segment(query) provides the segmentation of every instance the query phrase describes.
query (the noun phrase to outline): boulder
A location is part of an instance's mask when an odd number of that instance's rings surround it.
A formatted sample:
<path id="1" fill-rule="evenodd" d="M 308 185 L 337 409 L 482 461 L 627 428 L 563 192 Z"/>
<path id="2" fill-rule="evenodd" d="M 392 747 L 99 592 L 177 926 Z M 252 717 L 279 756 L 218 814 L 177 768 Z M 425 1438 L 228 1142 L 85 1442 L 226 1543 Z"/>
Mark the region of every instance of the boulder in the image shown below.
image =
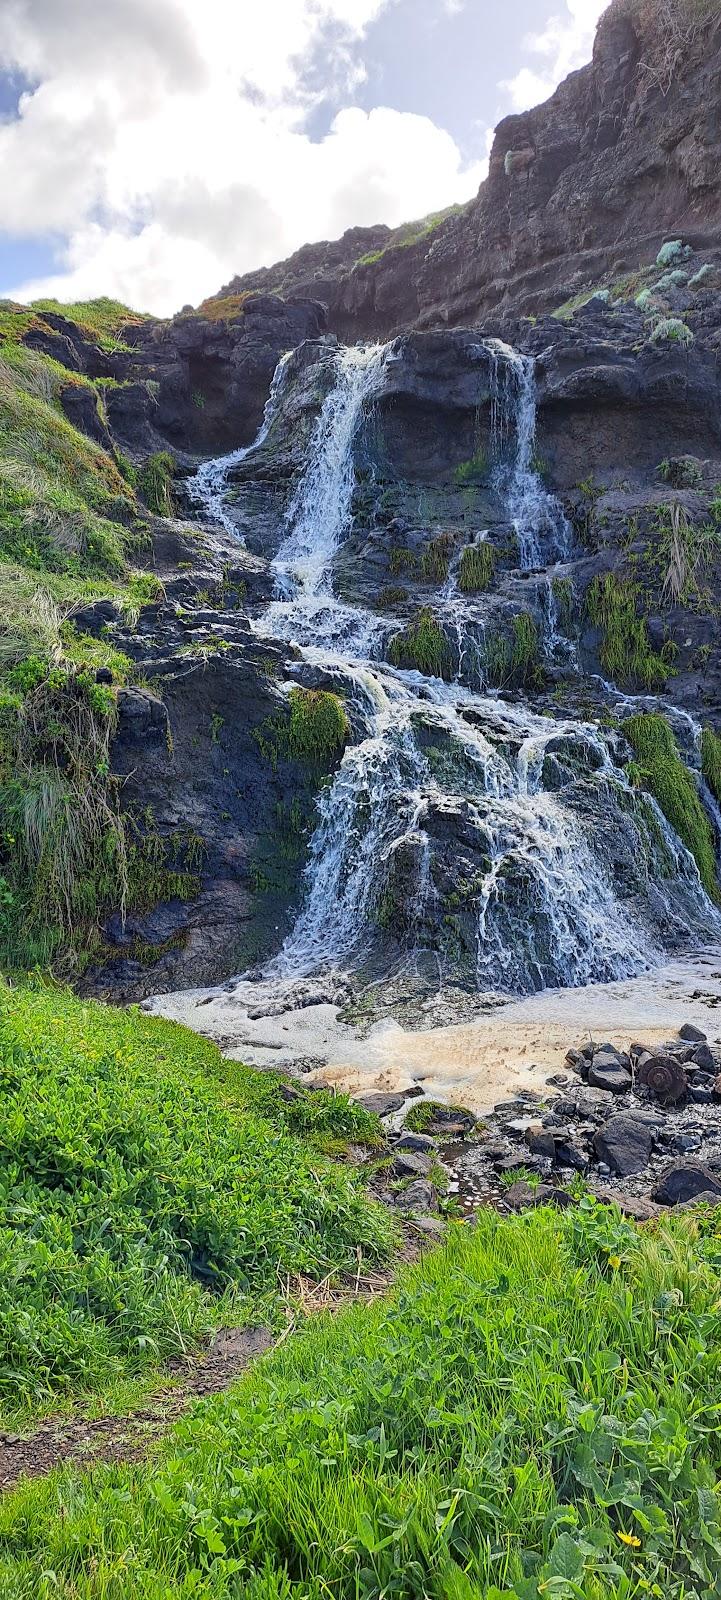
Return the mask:
<path id="1" fill-rule="evenodd" d="M 594 1185 L 590 1191 L 598 1200 L 605 1204 L 616 1204 L 623 1214 L 639 1222 L 648 1221 L 659 1215 L 659 1206 L 647 1198 L 633 1195 L 600 1185 Z"/>
<path id="2" fill-rule="evenodd" d="M 379 1093 L 373 1093 L 358 1097 L 358 1102 L 364 1109 L 381 1117 L 390 1115 L 400 1110 L 403 1106 L 406 1098 L 405 1094 Z"/>
<path id="3" fill-rule="evenodd" d="M 418 1178 L 398 1197 L 397 1204 L 404 1210 L 409 1210 L 415 1212 L 426 1212 L 435 1210 L 437 1203 L 437 1195 L 434 1185 L 426 1179 Z"/>
<path id="4" fill-rule="evenodd" d="M 527 1130 L 525 1136 L 525 1141 L 532 1154 L 554 1160 L 556 1153 L 556 1143 L 553 1133 L 537 1124 Z"/>
<path id="5" fill-rule="evenodd" d="M 588 1082 L 590 1086 L 610 1091 L 613 1095 L 627 1092 L 632 1086 L 629 1058 L 624 1057 L 610 1046 L 606 1046 L 595 1053 L 588 1071 Z"/>
<path id="6" fill-rule="evenodd" d="M 393 1170 L 398 1177 L 428 1177 L 432 1169 L 432 1162 L 430 1157 L 425 1154 L 408 1151 L 399 1151 L 394 1155 L 393 1164 Z"/>
<path id="7" fill-rule="evenodd" d="M 679 1039 L 689 1042 L 696 1043 L 707 1043 L 707 1035 L 691 1023 L 685 1022 L 678 1030 L 678 1035 Z"/>
<path id="8" fill-rule="evenodd" d="M 409 1131 L 401 1134 L 395 1145 L 396 1150 L 407 1150 L 428 1153 L 434 1149 L 434 1140 L 428 1135 Z"/>
<path id="9" fill-rule="evenodd" d="M 698 1198 L 702 1194 L 715 1196 L 715 1203 L 721 1203 L 721 1176 L 709 1167 L 697 1161 L 677 1162 L 666 1168 L 652 1194 L 652 1198 L 660 1204 L 667 1206 L 676 1206 Z"/>
<path id="10" fill-rule="evenodd" d="M 599 1160 L 607 1164 L 611 1171 L 618 1176 L 629 1176 L 643 1171 L 647 1166 L 653 1149 L 654 1139 L 653 1127 L 644 1119 L 631 1113 L 620 1113 L 611 1117 L 608 1122 L 597 1131 L 594 1137 L 594 1150 Z"/>

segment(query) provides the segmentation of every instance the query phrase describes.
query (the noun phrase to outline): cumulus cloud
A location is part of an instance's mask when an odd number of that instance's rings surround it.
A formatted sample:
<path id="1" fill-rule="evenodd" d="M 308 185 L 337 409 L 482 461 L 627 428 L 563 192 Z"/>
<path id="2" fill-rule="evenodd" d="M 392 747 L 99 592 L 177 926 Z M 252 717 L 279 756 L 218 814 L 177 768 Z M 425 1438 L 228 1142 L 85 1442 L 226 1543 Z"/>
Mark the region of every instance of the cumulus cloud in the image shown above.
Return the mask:
<path id="1" fill-rule="evenodd" d="M 539 60 L 536 67 L 524 65 L 512 79 L 504 81 L 500 87 L 510 97 L 512 108 L 519 112 L 544 101 L 563 78 L 590 59 L 596 27 L 600 17 L 608 5 L 608 0 L 566 0 L 565 12 L 551 16 L 542 31 L 525 37 L 523 47 Z"/>
<path id="2" fill-rule="evenodd" d="M 384 221 L 392 225 L 471 195 L 480 181 L 481 167 L 466 167 L 451 136 L 424 117 L 382 108 L 340 110 L 325 137 L 314 142 L 305 130 L 314 102 L 303 68 L 322 49 L 333 83 L 343 82 L 348 97 L 362 76 L 362 33 L 392 0 L 267 0 L 252 8 L 243 0 L 103 0 L 6 0 L 0 13 L 0 65 L 30 83 L 15 118 L 0 124 L 0 168 L 5 176 L 2 227 L 17 236 L 53 233 L 61 242 L 61 270 L 51 278 L 10 288 L 20 299 L 50 293 L 66 299 L 108 292 L 162 314 L 214 291 L 228 276 L 275 260 L 309 239 L 335 236 L 353 224 Z"/>

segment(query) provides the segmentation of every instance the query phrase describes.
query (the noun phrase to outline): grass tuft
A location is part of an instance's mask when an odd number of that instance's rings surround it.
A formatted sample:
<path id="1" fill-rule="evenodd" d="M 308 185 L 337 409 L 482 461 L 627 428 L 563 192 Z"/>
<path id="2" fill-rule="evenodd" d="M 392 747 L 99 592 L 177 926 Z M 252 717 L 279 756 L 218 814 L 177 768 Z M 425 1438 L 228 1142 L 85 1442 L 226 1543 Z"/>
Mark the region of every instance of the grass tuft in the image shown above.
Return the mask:
<path id="1" fill-rule="evenodd" d="M 397 667 L 409 670 L 416 670 L 427 676 L 442 678 L 450 678 L 452 671 L 451 651 L 444 632 L 430 608 L 423 607 L 409 624 L 391 639 L 388 649 L 388 657 L 391 663 Z"/>
<path id="2" fill-rule="evenodd" d="M 586 609 L 592 625 L 600 629 L 603 635 L 599 652 L 602 666 L 614 682 L 623 686 L 642 687 L 648 690 L 664 687 L 673 671 L 668 652 L 665 657 L 652 649 L 645 617 L 637 613 L 641 590 L 631 578 L 621 578 L 612 572 L 595 577 L 586 594 Z"/>

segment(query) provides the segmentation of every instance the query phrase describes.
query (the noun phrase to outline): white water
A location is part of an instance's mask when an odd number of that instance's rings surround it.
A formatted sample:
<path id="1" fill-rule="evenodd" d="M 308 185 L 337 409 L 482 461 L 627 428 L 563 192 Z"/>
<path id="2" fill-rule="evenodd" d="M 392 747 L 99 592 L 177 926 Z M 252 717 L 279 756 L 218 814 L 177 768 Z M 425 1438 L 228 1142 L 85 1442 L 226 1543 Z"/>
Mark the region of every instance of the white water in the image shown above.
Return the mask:
<path id="1" fill-rule="evenodd" d="M 188 491 L 191 498 L 208 519 L 221 525 L 233 536 L 237 536 L 237 530 L 226 506 L 227 482 L 232 470 L 261 446 L 265 442 L 279 407 L 291 352 L 280 359 L 275 371 L 259 431 L 252 443 L 234 450 L 223 456 L 204 462 L 194 476 L 188 480 Z"/>
<path id="2" fill-rule="evenodd" d="M 634 800 L 613 760 L 609 739 L 595 724 L 547 719 L 527 707 L 392 667 L 378 658 L 388 626 L 361 608 L 340 603 L 333 595 L 333 559 L 351 524 L 354 439 L 382 381 L 386 350 L 377 346 L 337 351 L 336 381 L 321 407 L 309 448 L 307 465 L 289 501 L 284 534 L 274 563 L 279 597 L 253 626 L 260 635 L 296 644 L 303 662 L 341 681 L 360 736 L 348 749 L 332 783 L 321 791 L 300 916 L 282 948 L 265 969 L 266 978 L 285 982 L 325 970 L 362 964 L 371 958 L 379 937 L 379 913 L 400 851 L 409 851 L 416 863 L 416 886 L 407 920 L 409 961 L 432 939 L 445 912 L 433 879 L 434 844 L 443 851 L 445 818 L 452 818 L 445 852 L 475 862 L 476 977 L 479 988 L 520 994 L 553 984 L 574 985 L 625 978 L 649 967 L 661 956 L 659 929 L 679 943 L 718 927 L 692 860 L 653 803 L 657 846 L 633 819 Z M 569 534 L 562 511 L 534 471 L 535 395 L 532 361 L 495 342 L 492 422 L 497 478 L 518 536 L 522 568 L 543 566 L 567 553 Z M 643 897 L 622 904 L 603 832 L 610 820 L 615 830 L 631 829 L 631 859 L 650 861 Z M 221 497 L 229 470 L 251 452 L 247 449 L 202 467 L 192 489 L 200 504 L 228 527 Z M 478 649 L 473 602 L 459 594 L 452 569 L 440 603 L 456 631 L 462 668 L 469 648 Z M 456 756 L 461 776 L 439 779 L 424 750 L 420 730 L 433 734 Z M 549 787 L 544 775 L 550 745 L 561 740 L 580 780 Z M 265 439 L 281 395 L 284 369 L 280 364 L 257 443 Z M 564 790 L 591 795 L 591 825 L 585 825 Z M 552 648 L 560 647 L 554 615 L 550 619 Z M 432 830 L 440 815 L 440 846 Z"/>
<path id="3" fill-rule="evenodd" d="M 520 354 L 499 340 L 488 340 L 487 346 L 495 357 L 492 370 L 493 382 L 491 421 L 494 452 L 498 458 L 496 481 L 506 495 L 510 520 L 517 536 L 519 552 L 519 564 L 522 570 L 538 568 L 566 558 L 570 551 L 571 531 L 559 502 L 545 490 L 536 464 L 536 404 L 535 363 L 533 357 Z M 509 438 L 515 434 L 515 451 L 511 463 L 505 460 Z"/>

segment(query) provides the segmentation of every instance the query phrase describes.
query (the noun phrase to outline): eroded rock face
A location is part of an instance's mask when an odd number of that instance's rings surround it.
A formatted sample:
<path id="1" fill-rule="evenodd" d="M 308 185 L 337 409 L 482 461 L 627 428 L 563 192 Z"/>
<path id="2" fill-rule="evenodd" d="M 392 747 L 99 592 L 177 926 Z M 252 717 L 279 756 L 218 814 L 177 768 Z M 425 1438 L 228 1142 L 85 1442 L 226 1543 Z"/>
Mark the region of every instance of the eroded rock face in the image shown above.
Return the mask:
<path id="1" fill-rule="evenodd" d="M 460 326 L 508 309 L 524 314 L 555 306 L 612 269 L 621 277 L 653 257 L 663 241 L 683 230 L 697 245 L 717 251 L 721 243 L 719 177 L 721 150 L 721 18 L 708 21 L 674 58 L 674 41 L 658 7 L 640 0 L 615 0 L 600 22 L 592 63 L 563 82 L 551 99 L 528 113 L 506 118 L 496 130 L 488 178 L 474 201 L 415 238 L 409 231 L 357 230 L 334 243 L 308 246 L 284 263 L 232 281 L 221 294 L 280 286 L 284 294 L 313 292 L 328 305 L 329 326 L 346 340 L 389 335 L 407 327 Z"/>

